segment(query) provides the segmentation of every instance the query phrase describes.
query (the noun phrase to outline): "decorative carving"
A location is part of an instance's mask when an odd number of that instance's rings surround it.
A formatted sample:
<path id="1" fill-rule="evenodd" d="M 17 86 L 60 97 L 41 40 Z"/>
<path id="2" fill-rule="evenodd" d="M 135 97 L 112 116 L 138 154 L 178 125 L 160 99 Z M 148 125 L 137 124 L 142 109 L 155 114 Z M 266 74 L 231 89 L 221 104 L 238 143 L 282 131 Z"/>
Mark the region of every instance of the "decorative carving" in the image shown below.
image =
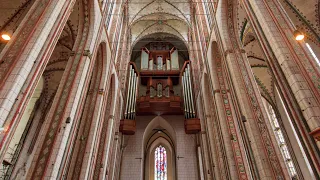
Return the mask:
<path id="1" fill-rule="evenodd" d="M 237 135 L 237 131 L 235 127 L 234 118 L 232 112 L 231 107 L 229 103 L 229 98 L 228 94 L 229 90 L 227 89 L 225 84 L 224 73 L 222 69 L 222 63 L 220 58 L 216 58 L 217 72 L 218 79 L 219 81 L 220 89 L 214 91 L 214 93 L 219 93 L 222 98 L 224 105 L 224 109 L 228 126 L 229 133 L 232 138 L 231 140 L 234 157 L 235 161 L 237 165 L 238 172 L 241 179 L 248 179 L 247 176 L 244 165 L 244 163 L 240 147 L 239 141 Z M 219 52 L 218 47 L 219 46 L 213 46 L 214 49 L 213 52 Z"/>
<path id="2" fill-rule="evenodd" d="M 72 83 L 76 76 L 76 71 L 78 70 L 78 66 L 81 62 L 82 56 L 80 55 L 75 55 L 72 61 L 72 65 L 68 71 L 68 75 L 66 80 L 63 84 L 63 90 L 55 97 L 59 97 L 58 103 L 55 110 L 54 109 L 54 114 L 49 125 L 49 130 L 45 136 L 44 142 L 39 154 L 39 156 L 35 166 L 33 174 L 31 179 L 41 179 L 44 175 L 51 153 L 53 150 L 53 148 L 60 125 L 63 121 L 64 109 L 66 106 L 69 98 L 72 91 Z M 80 53 L 84 50 L 88 35 L 89 27 L 89 15 L 88 4 L 87 0 L 83 0 L 82 3 L 84 11 L 84 23 L 80 41 L 76 53 Z M 48 0 L 44 0 L 43 3 L 37 3 L 41 6 L 45 6 Z M 22 41 L 28 38 L 18 38 Z M 31 22 L 29 25 L 34 26 Z M 37 9 L 43 9 L 38 7 Z"/>
<path id="3" fill-rule="evenodd" d="M 241 54 L 235 53 L 237 59 L 236 62 L 240 70 L 244 84 L 246 88 L 245 89 L 249 97 L 249 102 L 251 103 L 253 112 L 257 127 L 259 128 L 260 135 L 263 144 L 266 151 L 266 156 L 268 157 L 269 163 L 276 179 L 285 179 L 279 160 L 276 154 L 275 149 L 272 144 L 271 138 L 266 126 L 265 121 L 266 120 L 262 112 L 262 108 L 259 104 L 254 90 L 253 85 L 250 80 L 246 66 Z M 228 14 L 227 12 L 228 18 L 228 29 L 230 37 L 229 39 L 233 46 L 233 48 L 239 48 L 235 32 L 233 18 L 234 20 L 233 9 L 233 0 L 228 0 Z"/>

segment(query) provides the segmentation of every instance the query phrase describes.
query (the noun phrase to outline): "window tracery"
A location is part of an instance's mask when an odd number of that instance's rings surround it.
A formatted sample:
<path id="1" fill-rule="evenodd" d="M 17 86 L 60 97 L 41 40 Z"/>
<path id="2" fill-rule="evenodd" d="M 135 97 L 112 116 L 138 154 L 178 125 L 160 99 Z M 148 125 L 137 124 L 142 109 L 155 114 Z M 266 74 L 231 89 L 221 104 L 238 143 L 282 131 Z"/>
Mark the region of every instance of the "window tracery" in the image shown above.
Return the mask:
<path id="1" fill-rule="evenodd" d="M 287 146 L 281 129 L 279 125 L 279 123 L 277 117 L 273 108 L 269 103 L 265 101 L 265 104 L 267 108 L 267 112 L 269 116 L 270 123 L 274 132 L 278 144 L 282 155 L 286 164 L 288 170 L 291 177 L 295 177 L 297 174 L 289 152 Z"/>
<path id="2" fill-rule="evenodd" d="M 159 145 L 155 150 L 155 170 L 154 174 L 155 180 L 167 180 L 167 154 L 166 150 L 163 146 Z"/>

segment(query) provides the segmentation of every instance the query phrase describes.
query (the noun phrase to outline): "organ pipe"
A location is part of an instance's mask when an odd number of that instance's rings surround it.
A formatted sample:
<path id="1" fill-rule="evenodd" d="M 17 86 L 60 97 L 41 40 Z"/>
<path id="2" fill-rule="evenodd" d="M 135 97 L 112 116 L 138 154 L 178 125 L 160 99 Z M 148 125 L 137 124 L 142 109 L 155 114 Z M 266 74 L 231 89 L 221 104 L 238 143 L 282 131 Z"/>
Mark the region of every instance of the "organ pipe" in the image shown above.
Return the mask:
<path id="1" fill-rule="evenodd" d="M 171 66 L 169 58 L 168 60 L 167 58 L 166 63 L 167 70 L 171 70 Z"/>
<path id="2" fill-rule="evenodd" d="M 134 109 L 135 101 L 134 96 L 135 98 L 135 94 L 136 90 L 135 92 L 136 82 L 136 77 L 134 75 L 136 74 L 133 74 L 133 79 L 132 94 L 131 99 L 130 112 L 129 117 L 130 119 L 134 117 L 132 116 Z"/>
<path id="3" fill-rule="evenodd" d="M 152 58 L 149 62 L 149 70 L 153 70 L 154 62 L 153 64 L 153 60 Z"/>
<path id="4" fill-rule="evenodd" d="M 130 67 L 129 80 L 127 90 L 128 88 L 127 99 L 126 107 L 125 114 L 125 118 L 127 118 L 128 112 L 129 110 L 128 109 L 129 107 L 128 106 L 130 102 L 129 103 L 130 99 L 130 94 L 131 90 L 130 92 L 131 88 L 130 90 L 131 84 L 132 75 L 132 71 L 131 68 L 132 70 L 132 65 L 130 65 Z"/>
<path id="5" fill-rule="evenodd" d="M 130 73 L 128 85 L 128 90 L 127 101 L 125 114 L 125 118 L 128 119 L 134 119 L 135 113 L 135 105 L 137 89 L 137 85 L 138 77 L 134 70 L 133 65 L 130 65 Z"/>
<path id="6" fill-rule="evenodd" d="M 129 111 L 129 119 L 131 119 L 132 105 L 133 101 L 134 101 L 133 97 L 134 93 L 135 80 L 134 75 L 134 71 L 132 68 L 132 79 L 131 94 L 130 98 Z"/>
<path id="7" fill-rule="evenodd" d="M 185 87 L 185 81 L 184 83 L 185 79 L 183 74 L 182 77 L 182 86 L 183 92 L 184 106 L 185 116 L 187 120 L 188 118 L 188 114 L 187 105 L 186 94 L 185 96 L 186 92 Z"/>
<path id="8" fill-rule="evenodd" d="M 132 118 L 135 118 L 136 106 L 135 100 L 136 100 L 138 85 L 138 78 L 136 75 L 136 80 L 135 91 L 134 96 L 133 100 L 134 98 L 134 102 L 133 111 Z"/>
<path id="9" fill-rule="evenodd" d="M 183 91 L 185 106 L 185 115 L 187 119 L 190 118 L 195 118 L 195 110 L 193 102 L 193 93 L 192 89 L 191 80 L 190 66 L 188 63 L 187 65 L 184 72 L 183 71 L 182 82 Z"/>
<path id="10" fill-rule="evenodd" d="M 187 71 L 188 77 L 189 95 L 191 104 L 192 118 L 195 118 L 195 111 L 193 101 L 194 103 L 193 98 L 193 94 L 191 82 L 191 79 L 190 66 L 191 65 L 187 64 Z"/>
<path id="11" fill-rule="evenodd" d="M 184 80 L 185 94 L 186 92 L 185 96 L 186 100 L 187 113 L 187 117 L 190 118 L 191 118 L 191 112 L 190 105 L 189 96 L 188 98 L 189 94 L 188 92 L 189 90 L 188 91 L 187 80 L 188 78 L 186 72 L 184 72 Z"/>
<path id="12" fill-rule="evenodd" d="M 190 96 L 189 80 L 189 77 L 187 69 L 185 72 L 185 77 L 186 89 L 186 93 L 188 104 L 189 114 L 189 118 L 192 118 L 192 110 L 191 105 L 192 107 L 191 103 L 192 104 Z"/>

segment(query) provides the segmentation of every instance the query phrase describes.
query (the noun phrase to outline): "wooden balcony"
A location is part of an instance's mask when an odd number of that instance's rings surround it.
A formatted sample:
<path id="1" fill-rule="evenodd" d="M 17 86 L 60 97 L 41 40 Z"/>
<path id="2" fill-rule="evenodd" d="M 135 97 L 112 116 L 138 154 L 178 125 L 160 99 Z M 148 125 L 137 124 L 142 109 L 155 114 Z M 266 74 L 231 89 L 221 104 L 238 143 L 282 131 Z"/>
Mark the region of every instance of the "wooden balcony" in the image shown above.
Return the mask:
<path id="1" fill-rule="evenodd" d="M 121 121 L 120 119 L 120 124 L 119 131 L 121 132 L 125 135 L 134 135 L 136 130 L 136 124 L 135 120 L 129 119 L 122 119 Z"/>
<path id="2" fill-rule="evenodd" d="M 201 128 L 200 119 L 196 118 L 191 118 L 193 119 L 185 119 L 185 130 L 186 134 L 195 134 L 201 131 Z"/>
<path id="3" fill-rule="evenodd" d="M 164 96 L 160 97 L 156 97 L 150 98 L 150 96 L 141 96 L 137 101 L 137 115 L 183 115 L 183 111 L 181 99 L 179 96 L 175 96 L 165 97 Z"/>

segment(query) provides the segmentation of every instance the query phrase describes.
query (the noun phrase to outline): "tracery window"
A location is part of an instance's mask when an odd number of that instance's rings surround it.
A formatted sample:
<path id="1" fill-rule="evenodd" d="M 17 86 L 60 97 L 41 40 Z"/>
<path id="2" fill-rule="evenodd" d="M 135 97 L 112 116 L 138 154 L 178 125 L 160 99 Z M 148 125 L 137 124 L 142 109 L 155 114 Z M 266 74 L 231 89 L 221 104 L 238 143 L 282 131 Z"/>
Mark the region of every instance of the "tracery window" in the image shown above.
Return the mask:
<path id="1" fill-rule="evenodd" d="M 275 136 L 277 140 L 277 142 L 280 148 L 280 150 L 284 159 L 288 169 L 291 177 L 295 177 L 297 174 L 293 163 L 289 152 L 284 138 L 283 134 L 279 125 L 279 123 L 277 117 L 273 108 L 269 103 L 265 101 L 265 103 L 268 113 L 272 128 L 273 128 Z"/>
<path id="2" fill-rule="evenodd" d="M 163 146 L 159 145 L 155 150 L 155 165 L 154 180 L 167 180 L 167 154 L 166 150 Z"/>

